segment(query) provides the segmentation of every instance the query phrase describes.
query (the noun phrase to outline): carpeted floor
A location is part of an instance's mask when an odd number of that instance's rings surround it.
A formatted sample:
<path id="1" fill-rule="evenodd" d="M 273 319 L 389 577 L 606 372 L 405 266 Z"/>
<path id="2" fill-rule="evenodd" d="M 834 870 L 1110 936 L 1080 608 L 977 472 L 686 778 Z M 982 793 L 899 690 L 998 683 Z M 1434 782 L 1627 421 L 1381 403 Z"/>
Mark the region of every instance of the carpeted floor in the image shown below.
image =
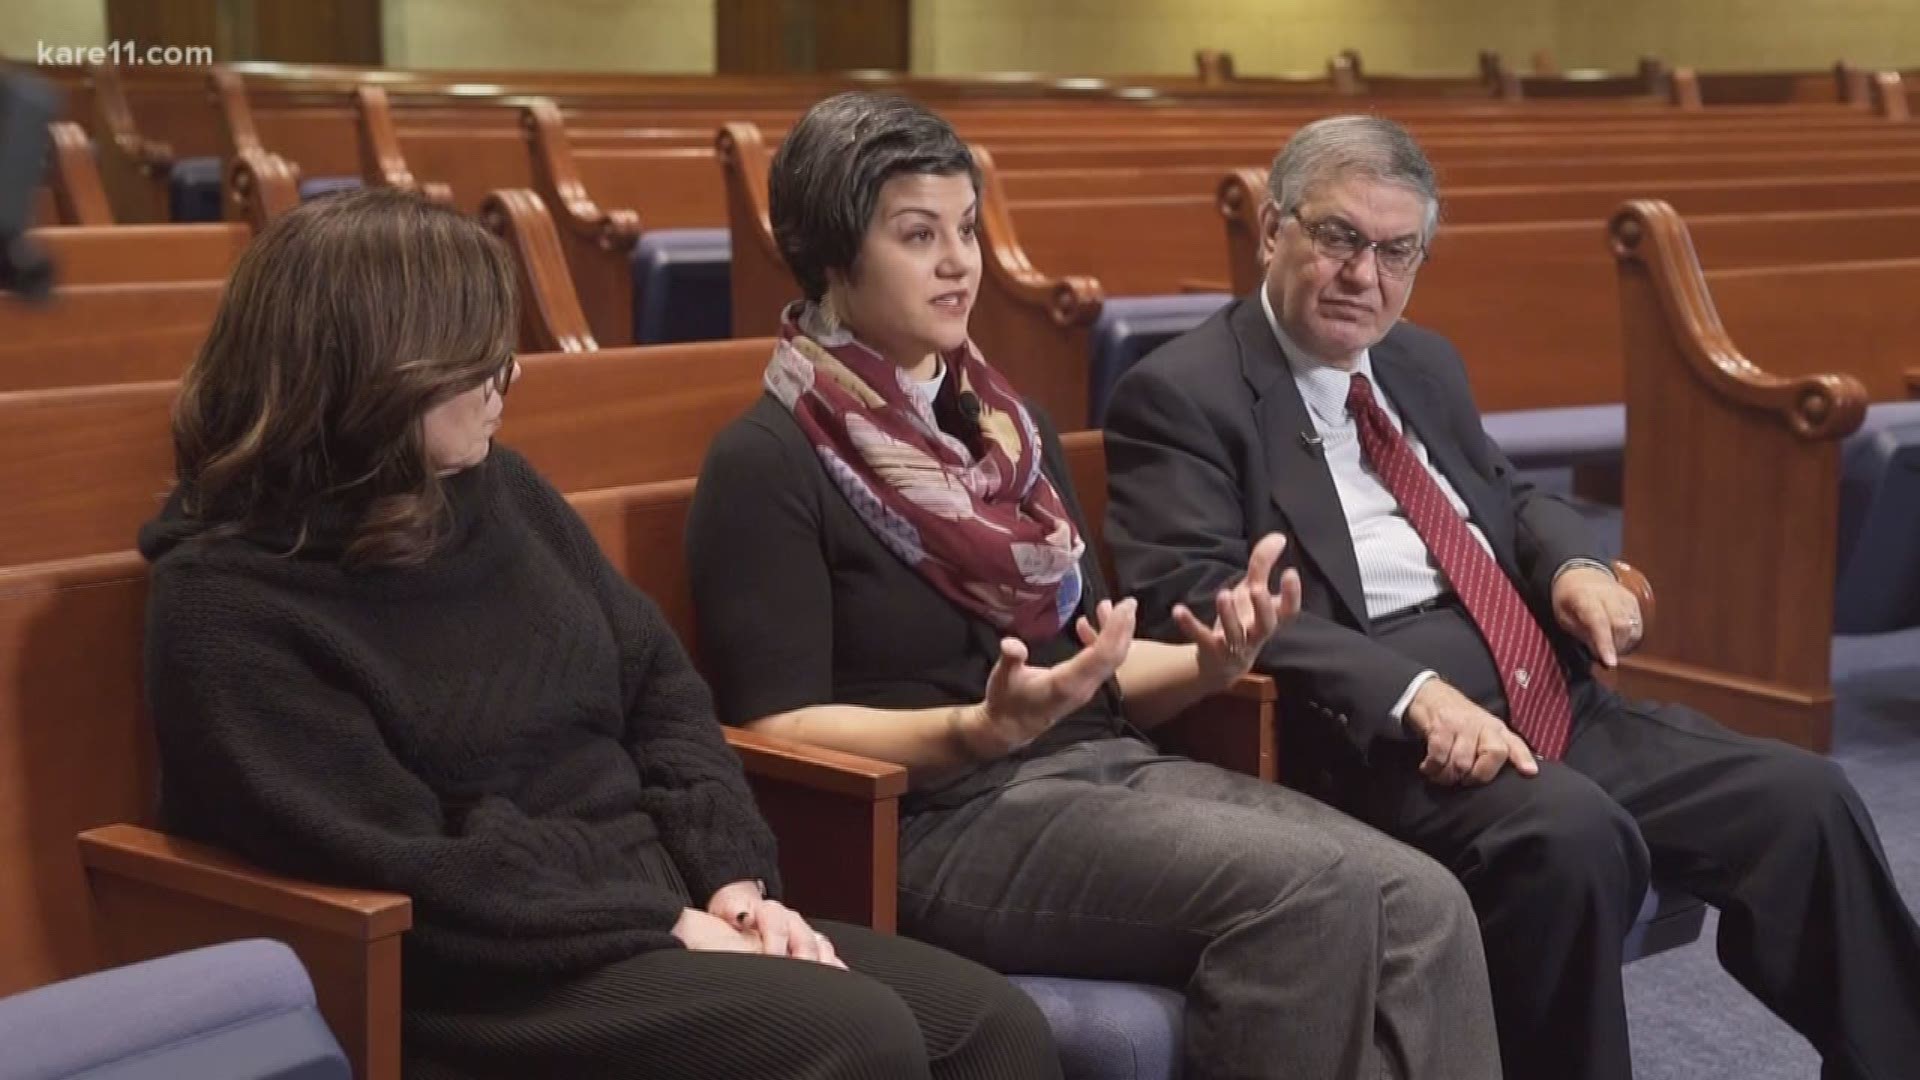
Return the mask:
<path id="1" fill-rule="evenodd" d="M 1719 967 L 1713 948 L 1715 921 L 1710 914 L 1704 936 L 1694 944 L 1629 965 L 1625 974 L 1637 1080 L 1816 1080 L 1819 1061 L 1808 1043 L 1758 1004 Z M 1835 639 L 1834 664 L 1837 701 L 1834 752 L 1872 812 L 1908 906 L 1920 914 L 1920 629 L 1895 634 Z"/>

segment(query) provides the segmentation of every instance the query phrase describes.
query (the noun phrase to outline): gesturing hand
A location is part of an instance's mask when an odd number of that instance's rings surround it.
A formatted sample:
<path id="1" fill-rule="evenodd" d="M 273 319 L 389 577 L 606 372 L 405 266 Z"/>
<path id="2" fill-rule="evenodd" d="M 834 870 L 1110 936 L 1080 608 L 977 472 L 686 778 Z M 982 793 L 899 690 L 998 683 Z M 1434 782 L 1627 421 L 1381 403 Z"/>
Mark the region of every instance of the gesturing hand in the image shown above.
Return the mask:
<path id="1" fill-rule="evenodd" d="M 1418 770 L 1433 783 L 1447 786 L 1489 783 L 1509 761 L 1522 776 L 1535 776 L 1539 767 L 1528 745 L 1502 721 L 1436 677 L 1423 684 L 1404 713 L 1408 727 L 1425 738 L 1428 751 Z"/>
<path id="2" fill-rule="evenodd" d="M 1202 677 L 1211 688 L 1223 689 L 1249 670 L 1262 647 L 1278 627 L 1297 616 L 1300 606 L 1300 581 L 1297 571 L 1290 569 L 1283 573 L 1278 594 L 1269 590 L 1272 571 L 1285 548 L 1286 538 L 1271 532 L 1254 545 L 1244 578 L 1234 586 L 1220 590 L 1216 597 L 1216 618 L 1212 626 L 1204 625 L 1185 604 L 1176 604 L 1171 613 L 1185 635 L 1198 649 Z"/>
<path id="3" fill-rule="evenodd" d="M 1137 604 L 1130 598 L 1116 604 L 1102 600 L 1095 610 L 1098 628 L 1084 616 L 1078 619 L 1074 628 L 1084 648 L 1072 658 L 1049 668 L 1029 667 L 1026 643 L 1012 637 L 1002 638 L 999 657 L 989 677 L 984 702 L 960 714 L 958 735 L 970 754 L 978 760 L 993 760 L 1027 743 L 1092 698 L 1125 659 L 1134 633 Z"/>

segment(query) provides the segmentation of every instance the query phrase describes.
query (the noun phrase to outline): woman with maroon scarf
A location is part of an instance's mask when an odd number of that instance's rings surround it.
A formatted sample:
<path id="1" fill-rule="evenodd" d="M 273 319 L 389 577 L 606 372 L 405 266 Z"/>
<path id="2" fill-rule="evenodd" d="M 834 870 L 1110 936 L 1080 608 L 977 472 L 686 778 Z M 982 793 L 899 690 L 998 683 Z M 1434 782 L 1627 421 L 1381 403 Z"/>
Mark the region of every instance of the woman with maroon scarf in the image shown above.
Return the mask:
<path id="1" fill-rule="evenodd" d="M 787 308 L 761 400 L 713 443 L 701 477 L 687 537 L 702 650 L 725 722 L 907 766 L 914 786 L 902 810 L 901 928 L 1003 971 L 1154 982 L 1186 991 L 1186 1077 L 1497 1077 L 1499 1070 L 1482 953 L 1468 899 L 1450 873 L 1421 855 L 1296 792 L 1157 751 L 1151 728 L 1247 671 L 1260 646 L 1298 611 L 1295 574 L 1273 575 L 1285 540 L 1271 535 L 1254 549 L 1244 581 L 1220 594 L 1213 623 L 1176 611 L 1190 644 L 1133 641 L 1134 601 L 1109 599 L 1052 430 L 968 341 L 966 320 L 980 278 L 977 171 L 965 146 L 942 119 L 909 101 L 852 93 L 821 101 L 795 125 L 774 159 L 770 184 L 774 233 L 806 296 Z"/>

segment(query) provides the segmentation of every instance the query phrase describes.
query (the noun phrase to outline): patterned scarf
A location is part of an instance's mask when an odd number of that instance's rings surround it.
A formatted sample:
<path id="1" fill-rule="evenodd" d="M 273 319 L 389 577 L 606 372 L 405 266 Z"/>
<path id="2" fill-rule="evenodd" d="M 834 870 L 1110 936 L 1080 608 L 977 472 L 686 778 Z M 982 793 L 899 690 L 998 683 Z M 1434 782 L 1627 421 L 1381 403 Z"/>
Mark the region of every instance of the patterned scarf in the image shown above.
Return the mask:
<path id="1" fill-rule="evenodd" d="M 971 341 L 941 356 L 952 393 L 969 392 L 978 399 L 983 453 L 976 459 L 966 444 L 939 429 L 931 405 L 903 370 L 824 318 L 815 305 L 796 303 L 787 309 L 765 380 L 768 390 L 791 411 L 837 487 L 880 541 L 953 602 L 983 617 L 1002 632 L 1036 642 L 1058 635 L 1076 612 L 1082 589 L 1079 561 L 1085 547 L 1058 493 L 1041 470 L 1041 438 L 1027 410 L 1002 377 L 985 363 Z"/>

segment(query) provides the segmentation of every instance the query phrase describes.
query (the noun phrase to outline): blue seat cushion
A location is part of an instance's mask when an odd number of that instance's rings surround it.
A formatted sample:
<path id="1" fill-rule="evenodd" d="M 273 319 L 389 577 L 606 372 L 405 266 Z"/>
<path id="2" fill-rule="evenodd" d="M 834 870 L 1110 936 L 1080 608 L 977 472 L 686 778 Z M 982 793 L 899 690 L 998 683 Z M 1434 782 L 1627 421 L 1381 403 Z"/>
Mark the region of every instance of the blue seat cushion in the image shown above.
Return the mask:
<path id="1" fill-rule="evenodd" d="M 168 179 L 169 219 L 175 222 L 209 222 L 222 220 L 221 195 L 221 161 L 217 156 L 180 158 L 170 168 Z"/>
<path id="2" fill-rule="evenodd" d="M 271 1077 L 277 1080 L 351 1080 L 347 1060 L 319 1015 L 308 976 L 290 949 L 275 941 L 247 940 L 207 947 L 65 981 L 0 1000 L 0 1047 L 5 1047 L 4 1075 L 95 1080 L 159 1080 L 182 1077 Z"/>
<path id="3" fill-rule="evenodd" d="M 1037 1003 L 1052 1029 L 1066 1080 L 1170 1080 L 1180 1074 L 1184 997 L 1175 990 L 1145 984 L 1038 976 L 1014 976 L 1010 979 Z"/>
<path id="4" fill-rule="evenodd" d="M 1106 403 L 1115 384 L 1126 371 L 1160 345 L 1198 326 L 1234 298 L 1229 293 L 1195 293 L 1113 298 L 1106 301 L 1091 331 L 1089 366 L 1089 425 L 1096 428 L 1103 423 Z"/>
<path id="5" fill-rule="evenodd" d="M 298 194 L 302 202 L 325 195 L 343 191 L 357 190 L 363 186 L 363 181 L 357 176 L 323 176 L 300 179 L 298 186 Z"/>
<path id="6" fill-rule="evenodd" d="M 1630 962 L 1692 942 L 1699 937 L 1705 920 L 1705 904 L 1695 896 L 1656 880 L 1647 891 L 1640 911 L 1624 942 L 1623 961 Z"/>
<path id="7" fill-rule="evenodd" d="M 1842 446 L 1836 577 L 1835 632 L 1842 634 L 1882 633 L 1920 625 L 1920 505 L 1920 402 L 1892 402 L 1871 406 L 1862 425 Z"/>
<path id="8" fill-rule="evenodd" d="M 731 337 L 730 235 L 727 229 L 705 228 L 697 229 L 665 229 L 643 232 L 631 259 L 634 340 L 637 345 L 724 339 Z"/>
<path id="9" fill-rule="evenodd" d="M 1619 403 L 1588 406 L 1509 411 L 1486 414 L 1483 418 L 1485 432 L 1518 469 L 1546 469 L 1619 460 L 1623 454 L 1626 435 L 1625 407 Z"/>

